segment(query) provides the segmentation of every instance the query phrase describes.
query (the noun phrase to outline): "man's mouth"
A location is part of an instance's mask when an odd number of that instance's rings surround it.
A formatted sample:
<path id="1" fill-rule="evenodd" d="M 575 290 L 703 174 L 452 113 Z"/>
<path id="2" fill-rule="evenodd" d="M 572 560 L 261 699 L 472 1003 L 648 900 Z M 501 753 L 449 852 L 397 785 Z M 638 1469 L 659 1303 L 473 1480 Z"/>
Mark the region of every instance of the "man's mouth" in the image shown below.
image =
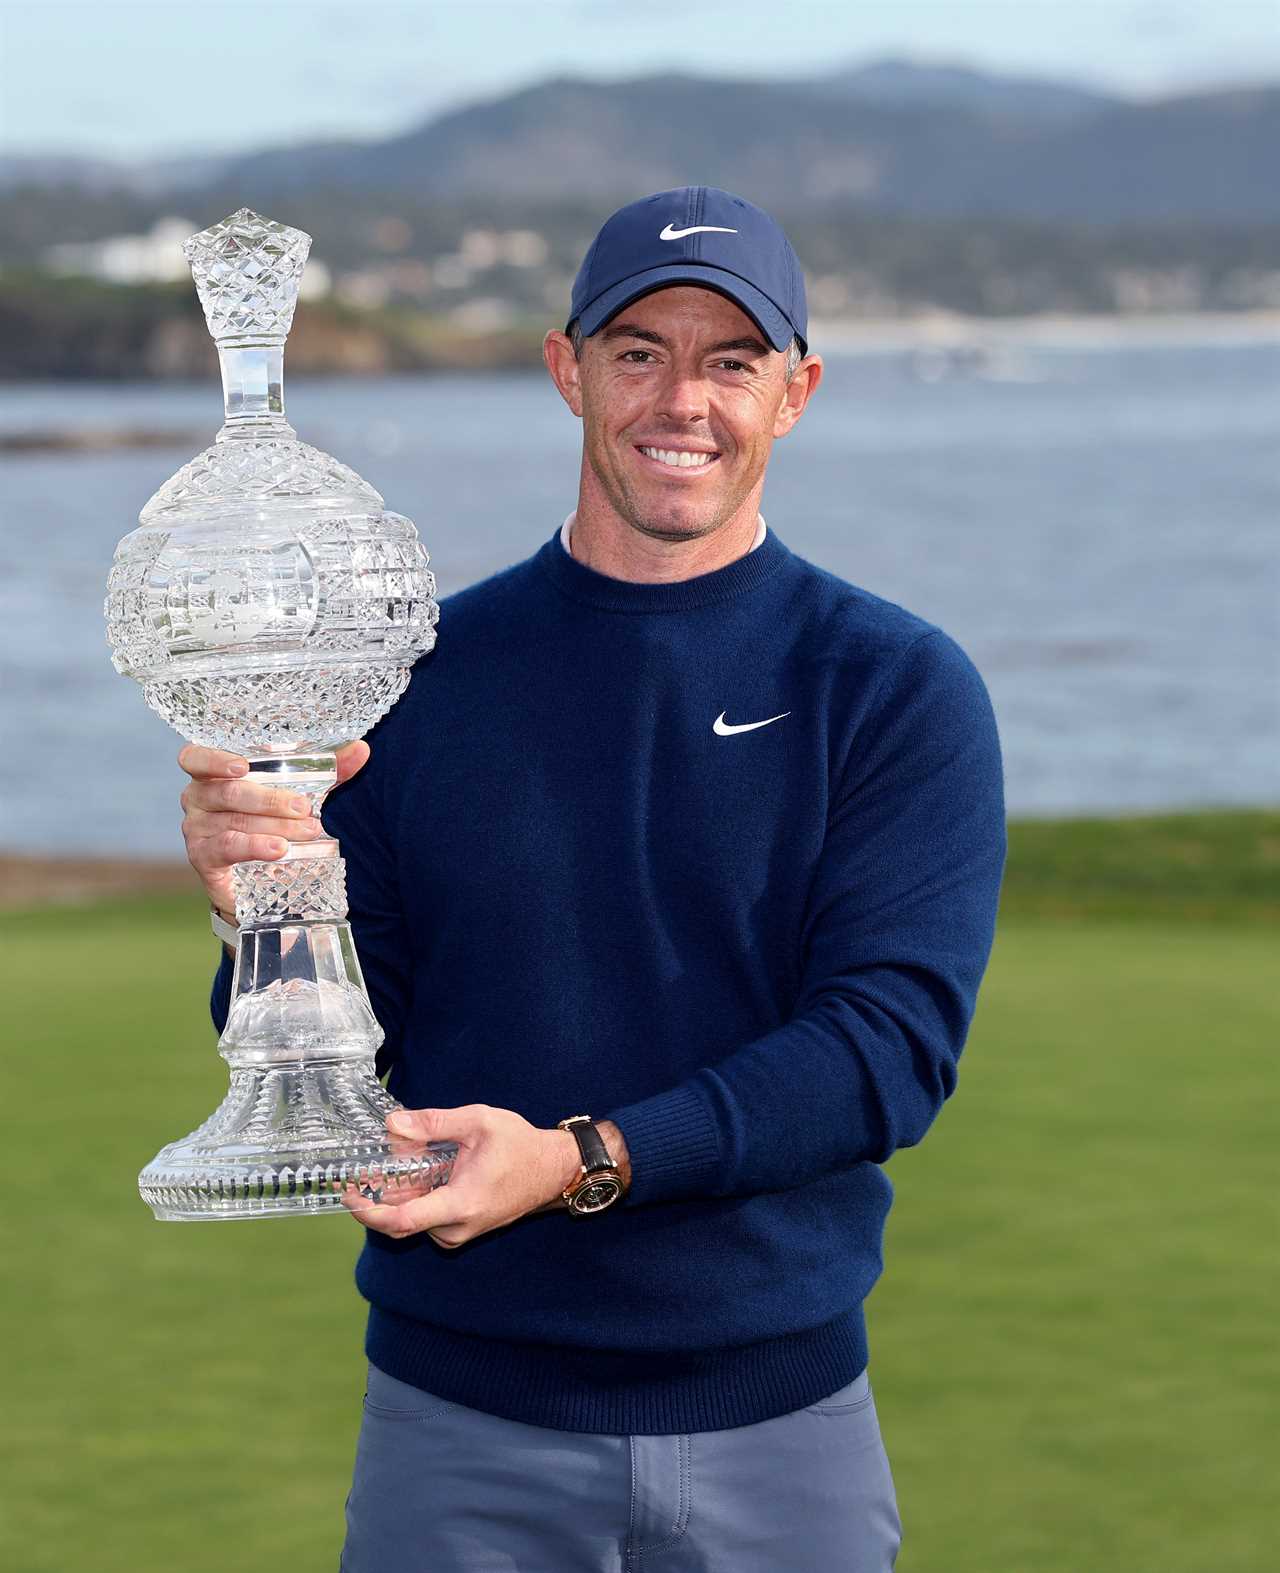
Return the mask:
<path id="1" fill-rule="evenodd" d="M 636 445 L 637 451 L 649 459 L 670 468 L 691 469 L 704 469 L 718 460 L 720 452 L 712 450 L 674 449 L 645 445 Z"/>

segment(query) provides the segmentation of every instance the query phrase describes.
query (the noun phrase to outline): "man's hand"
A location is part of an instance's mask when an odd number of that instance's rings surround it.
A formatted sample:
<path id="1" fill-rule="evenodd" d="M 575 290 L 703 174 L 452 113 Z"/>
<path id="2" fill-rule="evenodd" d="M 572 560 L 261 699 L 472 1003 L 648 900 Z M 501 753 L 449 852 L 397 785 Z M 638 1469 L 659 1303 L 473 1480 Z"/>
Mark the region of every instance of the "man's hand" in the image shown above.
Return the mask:
<path id="1" fill-rule="evenodd" d="M 324 835 L 323 825 L 312 816 L 309 798 L 289 790 L 248 781 L 248 761 L 231 753 L 188 744 L 179 752 L 178 763 L 192 778 L 180 796 L 185 815 L 182 826 L 189 861 L 204 885 L 212 905 L 233 922 L 236 907 L 230 871 L 237 861 L 275 861 L 284 855 L 289 841 L 311 840 Z M 338 783 L 349 780 L 369 759 L 370 746 L 361 739 L 335 750 Z"/>
<path id="2" fill-rule="evenodd" d="M 449 1182 L 426 1195 L 396 1205 L 372 1204 L 351 1186 L 341 1199 L 358 1221 L 397 1240 L 425 1232 L 440 1245 L 450 1249 L 529 1214 L 564 1206 L 560 1195 L 580 1173 L 581 1157 L 572 1131 L 538 1128 L 513 1111 L 475 1104 L 451 1109 L 398 1110 L 387 1117 L 391 1137 L 455 1141 L 460 1149 Z M 622 1133 L 610 1122 L 600 1122 L 599 1129 L 626 1185 L 631 1176 Z"/>

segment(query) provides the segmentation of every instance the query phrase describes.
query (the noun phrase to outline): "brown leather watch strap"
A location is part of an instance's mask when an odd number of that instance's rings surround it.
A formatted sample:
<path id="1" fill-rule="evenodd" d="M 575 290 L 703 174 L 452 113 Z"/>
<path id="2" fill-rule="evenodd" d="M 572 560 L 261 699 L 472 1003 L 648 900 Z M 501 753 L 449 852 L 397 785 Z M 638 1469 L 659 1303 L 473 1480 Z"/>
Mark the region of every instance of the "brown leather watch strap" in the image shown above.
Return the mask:
<path id="1" fill-rule="evenodd" d="M 570 1129 L 577 1141 L 584 1165 L 588 1172 L 599 1169 L 611 1169 L 615 1167 L 596 1126 L 589 1116 L 573 1116 L 558 1122 L 559 1128 Z"/>
<path id="2" fill-rule="evenodd" d="M 589 1116 L 577 1115 L 558 1122 L 558 1128 L 571 1130 L 577 1140 L 584 1172 L 562 1193 L 568 1210 L 573 1216 L 586 1216 L 606 1210 L 622 1196 L 624 1188 L 618 1169 L 609 1155 L 599 1131 Z"/>

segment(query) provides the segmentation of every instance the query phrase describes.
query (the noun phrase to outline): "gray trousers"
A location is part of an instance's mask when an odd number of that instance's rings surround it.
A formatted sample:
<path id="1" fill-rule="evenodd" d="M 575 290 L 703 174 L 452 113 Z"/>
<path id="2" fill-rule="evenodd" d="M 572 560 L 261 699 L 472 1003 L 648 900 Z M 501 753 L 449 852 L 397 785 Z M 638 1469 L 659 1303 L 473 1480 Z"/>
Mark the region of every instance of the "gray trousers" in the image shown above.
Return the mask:
<path id="1" fill-rule="evenodd" d="M 867 1373 L 818 1404 L 747 1426 L 683 1435 L 602 1435 L 543 1428 L 496 1417 L 403 1384 L 370 1364 L 340 1573 L 819 1573 L 889 1573 L 902 1538 L 895 1493 Z"/>

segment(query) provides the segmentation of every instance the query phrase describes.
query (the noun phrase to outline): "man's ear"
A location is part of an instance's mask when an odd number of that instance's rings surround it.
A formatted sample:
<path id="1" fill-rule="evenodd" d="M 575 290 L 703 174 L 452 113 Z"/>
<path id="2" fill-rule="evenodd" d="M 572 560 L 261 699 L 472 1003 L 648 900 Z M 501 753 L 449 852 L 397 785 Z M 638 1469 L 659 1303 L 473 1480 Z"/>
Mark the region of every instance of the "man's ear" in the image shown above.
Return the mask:
<path id="1" fill-rule="evenodd" d="M 549 330 L 544 338 L 542 348 L 544 362 L 563 399 L 575 415 L 581 419 L 583 411 L 581 384 L 581 367 L 570 340 L 566 334 L 557 330 Z"/>
<path id="2" fill-rule="evenodd" d="M 823 363 L 819 355 L 808 355 L 802 359 L 785 389 L 782 402 L 775 418 L 773 433 L 774 438 L 785 436 L 799 419 L 809 399 L 822 379 Z"/>

